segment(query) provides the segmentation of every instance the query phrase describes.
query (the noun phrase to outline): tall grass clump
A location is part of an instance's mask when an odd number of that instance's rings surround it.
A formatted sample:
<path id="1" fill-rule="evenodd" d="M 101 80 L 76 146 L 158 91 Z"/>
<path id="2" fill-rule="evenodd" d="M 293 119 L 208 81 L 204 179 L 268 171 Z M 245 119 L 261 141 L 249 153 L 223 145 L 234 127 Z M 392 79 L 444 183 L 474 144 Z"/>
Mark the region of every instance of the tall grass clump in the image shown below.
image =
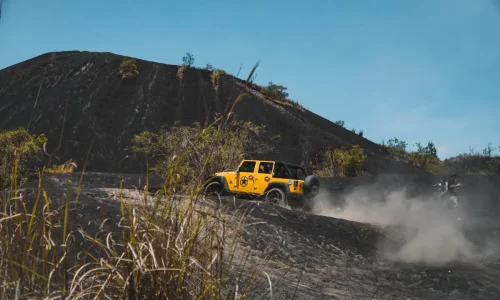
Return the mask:
<path id="1" fill-rule="evenodd" d="M 319 176 L 326 177 L 333 177 L 356 176 L 363 175 L 366 169 L 367 156 L 359 145 L 354 145 L 350 148 L 332 149 L 330 147 L 326 147 L 317 155 L 314 172 Z"/>
<path id="2" fill-rule="evenodd" d="M 121 78 L 131 77 L 135 76 L 139 74 L 138 68 L 136 62 L 136 60 L 132 58 L 124 57 L 120 63 L 119 68 L 119 74 L 123 77 Z"/>
<path id="3" fill-rule="evenodd" d="M 17 184 L 25 181 L 29 171 L 28 167 L 41 159 L 43 146 L 47 141 L 46 137 L 43 134 L 39 135 L 34 134 L 30 135 L 23 127 L 15 130 L 0 132 L 0 189 L 12 188 L 13 190 L 17 189 Z"/>
<path id="4" fill-rule="evenodd" d="M 19 135 L 12 132 L 2 133 L 0 141 L 12 147 L 2 148 L 3 153 L 13 158 L 10 172 L 9 192 L 0 194 L 1 215 L 0 221 L 0 292 L 2 299 L 221 299 L 243 299 L 253 291 L 252 286 L 256 282 L 258 266 L 249 271 L 241 269 L 237 274 L 232 267 L 239 252 L 237 247 L 241 230 L 245 225 L 245 212 L 238 209 L 231 213 L 222 208 L 204 204 L 190 193 L 190 197 L 180 195 L 180 189 L 197 191 L 203 176 L 227 167 L 233 167 L 248 148 L 257 147 L 255 143 L 247 147 L 252 134 L 258 134 L 260 127 L 230 118 L 232 110 L 212 124 L 202 127 L 198 124 L 191 127 L 164 129 L 155 134 L 143 133 L 134 139 L 135 150 L 144 152 L 160 172 L 165 180 L 156 196 L 149 195 L 149 177 L 143 190 L 136 189 L 136 201 L 127 200 L 122 182 L 118 183 L 116 200 L 109 200 L 110 213 L 102 220 L 95 213 L 98 202 L 90 197 L 77 196 L 71 191 L 54 193 L 65 188 L 74 189 L 70 181 L 58 176 L 72 176 L 70 165 L 47 169 L 43 167 L 38 169 L 38 180 L 18 190 L 18 177 L 24 157 L 18 153 L 35 156 L 40 152 L 39 145 L 47 142 L 43 137 L 20 135 L 32 143 L 17 143 Z M 170 147 L 167 143 L 175 143 L 178 147 Z M 163 158 L 158 154 L 165 152 Z"/>
<path id="5" fill-rule="evenodd" d="M 77 167 L 77 166 L 76 162 L 71 159 L 60 165 L 54 164 L 53 163 L 52 167 L 48 168 L 45 169 L 45 172 L 48 173 L 69 173 L 74 172 L 74 171 Z"/>
<path id="6" fill-rule="evenodd" d="M 264 127 L 248 122 L 237 120 L 233 112 L 234 106 L 230 111 L 220 116 L 211 124 L 203 126 L 199 123 L 195 123 L 189 126 L 181 126 L 177 123 L 170 127 L 165 126 L 155 133 L 146 131 L 134 137 L 131 149 L 135 152 L 143 154 L 152 162 L 152 170 L 166 178 L 172 179 L 169 183 L 177 189 L 176 191 L 185 193 L 198 192 L 192 187 L 199 187 L 208 178 L 216 172 L 234 170 L 241 160 L 252 155 L 268 152 L 273 149 L 270 146 L 260 141 L 259 136 L 264 132 Z M 245 97 L 241 96 L 235 101 L 235 105 Z"/>

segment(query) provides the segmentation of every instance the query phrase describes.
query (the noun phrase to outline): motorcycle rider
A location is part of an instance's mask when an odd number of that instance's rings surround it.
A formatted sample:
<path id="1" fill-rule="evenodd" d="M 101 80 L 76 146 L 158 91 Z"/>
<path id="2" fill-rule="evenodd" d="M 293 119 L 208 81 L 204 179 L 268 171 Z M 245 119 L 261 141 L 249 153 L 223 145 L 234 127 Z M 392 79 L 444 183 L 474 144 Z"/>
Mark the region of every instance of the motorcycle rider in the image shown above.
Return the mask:
<path id="1" fill-rule="evenodd" d="M 444 176 L 442 179 L 441 183 L 439 184 L 442 190 L 441 195 L 440 193 L 439 197 L 443 202 L 443 198 L 447 193 L 450 194 L 449 199 L 453 202 L 453 206 L 455 209 L 458 205 L 457 193 L 456 191 L 463 185 L 461 184 L 456 182 L 456 175 L 452 175 L 448 181 Z"/>

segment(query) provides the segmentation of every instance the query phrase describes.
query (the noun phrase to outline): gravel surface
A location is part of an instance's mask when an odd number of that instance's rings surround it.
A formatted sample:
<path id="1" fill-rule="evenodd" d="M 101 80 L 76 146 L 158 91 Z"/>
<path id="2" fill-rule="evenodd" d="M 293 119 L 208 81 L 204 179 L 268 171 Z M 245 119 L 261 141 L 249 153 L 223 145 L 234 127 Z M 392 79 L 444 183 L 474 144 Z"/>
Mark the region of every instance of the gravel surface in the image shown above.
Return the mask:
<path id="1" fill-rule="evenodd" d="M 263 203 L 227 198 L 223 198 L 221 207 L 229 212 L 248 210 L 245 231 L 236 256 L 236 263 L 233 270 L 236 275 L 239 263 L 246 263 L 246 270 L 256 268 L 259 282 L 251 299 L 271 299 L 270 282 L 272 287 L 272 299 L 330 299 L 500 299 L 500 262 L 495 242 L 500 240 L 500 223 L 490 216 L 488 226 L 482 226 L 475 215 L 475 226 L 456 223 L 437 224 L 427 220 L 428 227 L 417 226 L 410 228 L 399 223 L 390 225 L 348 220 L 349 206 L 337 216 L 313 214 L 270 206 Z M 81 224 L 100 224 L 104 219 L 119 215 L 119 204 L 116 200 L 122 179 L 126 201 L 140 201 L 139 190 L 144 183 L 144 175 L 124 175 L 105 173 L 88 173 L 83 179 L 80 200 L 82 208 L 77 219 Z M 52 175 L 45 178 L 44 185 L 51 199 L 60 198 L 63 193 L 70 193 L 70 179 L 75 187 L 80 179 L 79 174 L 67 175 Z M 153 177 L 150 181 L 153 188 L 162 184 L 161 179 Z M 27 191 L 35 191 L 36 181 L 27 185 Z M 447 229 L 438 234 L 428 236 L 429 232 L 436 232 L 436 228 Z M 206 205 L 215 205 L 209 201 Z M 406 220 L 412 217 L 403 216 Z"/>

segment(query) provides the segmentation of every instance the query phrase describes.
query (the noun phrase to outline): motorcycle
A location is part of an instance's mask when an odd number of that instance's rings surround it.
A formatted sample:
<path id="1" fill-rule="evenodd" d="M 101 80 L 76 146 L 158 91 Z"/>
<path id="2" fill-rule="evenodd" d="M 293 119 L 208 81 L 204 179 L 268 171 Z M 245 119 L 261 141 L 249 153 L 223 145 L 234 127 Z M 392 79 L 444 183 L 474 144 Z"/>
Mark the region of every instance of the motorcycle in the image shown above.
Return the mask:
<path id="1" fill-rule="evenodd" d="M 460 183 L 449 185 L 448 186 L 448 182 L 440 182 L 432 186 L 437 188 L 436 193 L 436 197 L 440 204 L 444 209 L 451 210 L 457 215 L 457 219 L 460 220 L 462 219 L 458 215 L 460 207 L 459 200 L 455 192 L 464 186 Z"/>

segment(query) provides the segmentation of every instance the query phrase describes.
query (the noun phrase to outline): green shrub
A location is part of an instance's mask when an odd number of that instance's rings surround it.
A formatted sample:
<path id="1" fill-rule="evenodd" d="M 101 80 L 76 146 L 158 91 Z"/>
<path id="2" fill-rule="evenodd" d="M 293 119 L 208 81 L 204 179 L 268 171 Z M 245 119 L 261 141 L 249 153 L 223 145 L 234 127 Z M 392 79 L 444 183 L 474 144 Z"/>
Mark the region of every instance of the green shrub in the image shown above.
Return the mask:
<path id="1" fill-rule="evenodd" d="M 148 180 L 144 189 L 137 190 L 141 202 L 128 202 L 121 188 L 115 201 L 99 201 L 99 205 L 114 206 L 119 214 L 106 214 L 104 223 L 95 212 L 98 201 L 79 205 L 72 190 L 51 200 L 42 180 L 43 169 L 31 195 L 24 198 L 0 195 L 0 269 L 0 294 L 6 299 L 227 299 L 255 298 L 252 287 L 259 279 L 254 277 L 259 267 L 259 263 L 249 270 L 244 266 L 234 275 L 233 262 L 243 228 L 253 224 L 245 224 L 245 212 L 226 213 L 225 209 L 199 204 L 197 197 L 179 197 L 179 181 L 195 190 L 202 177 L 225 168 L 233 169 L 246 150 L 260 146 L 251 137 L 253 131 L 259 132 L 261 128 L 250 123 L 235 121 L 230 112 L 209 126 L 198 125 L 164 128 L 157 133 L 142 133 L 134 138 L 135 150 L 146 153 L 150 158 L 158 158 L 156 165 L 161 173 L 166 174 L 167 180 L 156 196 L 148 196 Z M 23 130 L 0 133 L 0 145 L 4 173 L 11 170 L 11 191 L 16 191 L 18 169 L 27 158 L 39 153 L 46 140 L 43 136 L 29 135 Z M 52 169 L 51 172 L 72 171 L 72 161 Z M 91 218 L 91 222 L 79 221 L 82 215 Z M 241 288 L 235 296 L 235 285 Z"/>
<path id="2" fill-rule="evenodd" d="M 314 172 L 320 176 L 325 177 L 359 176 L 364 174 L 366 170 L 367 155 L 365 154 L 363 149 L 359 145 L 355 145 L 348 149 L 344 148 L 340 149 L 335 149 L 333 150 L 329 147 L 324 148 L 317 156 Z"/>
<path id="3" fill-rule="evenodd" d="M 500 157 L 482 153 L 484 154 L 477 153 L 471 152 L 473 153 L 461 154 L 454 157 L 446 159 L 443 163 L 446 168 L 450 169 L 451 172 L 458 172 L 468 174 L 489 175 L 493 175 L 495 174 L 500 175 Z"/>
<path id="4" fill-rule="evenodd" d="M 25 181 L 28 174 L 28 164 L 37 162 L 41 158 L 43 145 L 48 141 L 43 134 L 38 135 L 34 134 L 30 135 L 25 129 L 21 128 L 16 130 L 0 132 L 0 189 L 4 189 L 9 187 L 16 189 L 17 183 L 21 184 Z"/>
<path id="5" fill-rule="evenodd" d="M 268 97 L 277 100 L 285 100 L 289 96 L 287 92 L 286 93 L 287 88 L 286 87 L 282 85 L 278 85 L 271 82 L 269 82 L 268 86 L 263 88 L 262 91 L 263 94 Z"/>
<path id="6" fill-rule="evenodd" d="M 410 163 L 415 166 L 420 167 L 430 172 L 435 173 L 443 170 L 443 165 L 441 161 L 437 155 L 437 151 L 434 144 L 429 141 L 427 146 L 423 147 L 420 143 L 416 143 L 417 150 L 409 153 L 405 156 L 409 157 Z"/>
<path id="7" fill-rule="evenodd" d="M 236 121 L 234 117 L 224 118 L 220 117 L 214 124 L 203 126 L 198 123 L 188 126 L 181 126 L 177 123 L 170 127 L 164 126 L 157 132 L 144 132 L 133 137 L 131 150 L 137 153 L 145 154 L 148 159 L 152 161 L 151 170 L 167 178 L 172 178 L 177 188 L 187 192 L 182 187 L 189 187 L 198 186 L 205 180 L 216 172 L 227 170 L 234 170 L 242 159 L 254 154 L 270 151 L 270 146 L 260 142 L 255 136 L 263 131 L 264 126 L 257 126 L 250 122 Z"/>
<path id="8" fill-rule="evenodd" d="M 386 145 L 384 145 L 389 151 L 390 153 L 401 156 L 405 156 L 406 154 L 407 142 L 400 140 L 396 138 L 392 138 L 388 140 Z"/>
<path id="9" fill-rule="evenodd" d="M 496 156 L 498 157 L 492 157 L 492 158 L 487 160 L 487 166 L 486 168 L 490 173 L 500 175 L 500 157 Z"/>
<path id="10" fill-rule="evenodd" d="M 422 168 L 429 172 L 434 173 L 444 171 L 445 167 L 437 155 L 437 151 L 435 146 L 433 142 L 428 142 L 427 146 L 423 147 L 420 143 L 416 143 L 417 151 L 407 151 L 407 142 L 400 140 L 397 138 L 390 138 L 386 144 L 383 140 L 381 144 L 380 144 L 383 150 L 401 159 L 414 166 Z"/>
<path id="11" fill-rule="evenodd" d="M 134 76 L 139 74 L 137 65 L 136 64 L 136 60 L 132 58 L 124 57 L 119 67 L 119 74 L 123 77 L 121 78 Z"/>

